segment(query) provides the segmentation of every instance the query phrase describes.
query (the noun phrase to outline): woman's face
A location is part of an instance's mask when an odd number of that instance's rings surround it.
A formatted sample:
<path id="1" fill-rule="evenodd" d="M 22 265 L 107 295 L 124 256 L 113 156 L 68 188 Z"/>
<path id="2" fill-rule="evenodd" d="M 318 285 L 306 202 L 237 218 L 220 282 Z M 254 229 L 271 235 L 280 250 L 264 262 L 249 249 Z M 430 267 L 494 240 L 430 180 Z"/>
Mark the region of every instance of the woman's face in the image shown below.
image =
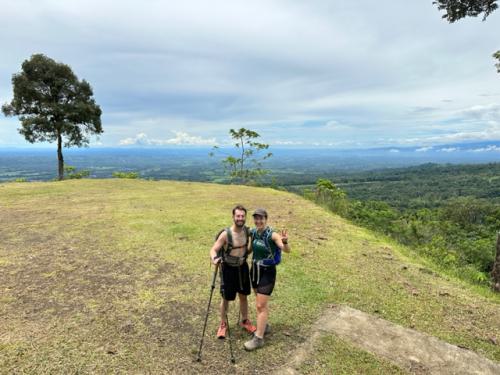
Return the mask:
<path id="1" fill-rule="evenodd" d="M 254 218 L 254 223 L 257 229 L 264 229 L 266 226 L 267 220 L 265 217 L 258 215 L 256 215 L 252 218 Z"/>

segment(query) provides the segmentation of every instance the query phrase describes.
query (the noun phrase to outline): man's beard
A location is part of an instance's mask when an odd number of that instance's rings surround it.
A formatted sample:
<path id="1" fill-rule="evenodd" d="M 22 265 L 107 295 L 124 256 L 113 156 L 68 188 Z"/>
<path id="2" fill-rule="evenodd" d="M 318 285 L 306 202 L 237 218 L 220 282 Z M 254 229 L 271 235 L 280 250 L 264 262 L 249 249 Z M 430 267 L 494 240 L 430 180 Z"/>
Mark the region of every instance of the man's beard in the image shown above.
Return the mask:
<path id="1" fill-rule="evenodd" d="M 234 223 L 237 227 L 241 228 L 245 225 L 245 221 L 243 220 L 241 221 L 234 221 Z"/>

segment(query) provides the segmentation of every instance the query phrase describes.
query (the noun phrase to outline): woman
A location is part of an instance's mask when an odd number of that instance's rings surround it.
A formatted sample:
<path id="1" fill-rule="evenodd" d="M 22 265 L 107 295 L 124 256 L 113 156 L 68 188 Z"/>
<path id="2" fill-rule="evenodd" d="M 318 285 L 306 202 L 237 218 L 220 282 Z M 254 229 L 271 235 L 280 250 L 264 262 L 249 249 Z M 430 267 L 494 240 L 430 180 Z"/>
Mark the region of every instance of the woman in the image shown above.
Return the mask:
<path id="1" fill-rule="evenodd" d="M 253 288 L 256 294 L 257 322 L 257 328 L 252 339 L 244 344 L 246 350 L 251 351 L 264 346 L 264 335 L 268 327 L 268 301 L 274 287 L 276 278 L 276 265 L 280 263 L 282 250 L 289 253 L 291 249 L 288 243 L 288 238 L 287 231 L 283 230 L 280 235 L 267 225 L 267 220 L 268 216 L 265 209 L 259 208 L 254 211 L 253 215 L 255 227 L 252 231 L 252 240 L 250 246 L 253 253 L 252 267 L 250 273 Z"/>

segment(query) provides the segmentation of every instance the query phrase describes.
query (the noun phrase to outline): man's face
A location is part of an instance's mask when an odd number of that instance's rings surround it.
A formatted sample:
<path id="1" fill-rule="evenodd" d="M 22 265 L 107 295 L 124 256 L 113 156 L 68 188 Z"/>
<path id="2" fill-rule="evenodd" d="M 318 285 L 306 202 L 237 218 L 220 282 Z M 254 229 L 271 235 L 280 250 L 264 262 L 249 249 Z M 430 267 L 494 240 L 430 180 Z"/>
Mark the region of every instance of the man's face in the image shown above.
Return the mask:
<path id="1" fill-rule="evenodd" d="M 233 220 L 235 225 L 238 227 L 242 227 L 245 225 L 246 219 L 246 215 L 245 211 L 241 210 L 236 210 L 233 216 Z"/>

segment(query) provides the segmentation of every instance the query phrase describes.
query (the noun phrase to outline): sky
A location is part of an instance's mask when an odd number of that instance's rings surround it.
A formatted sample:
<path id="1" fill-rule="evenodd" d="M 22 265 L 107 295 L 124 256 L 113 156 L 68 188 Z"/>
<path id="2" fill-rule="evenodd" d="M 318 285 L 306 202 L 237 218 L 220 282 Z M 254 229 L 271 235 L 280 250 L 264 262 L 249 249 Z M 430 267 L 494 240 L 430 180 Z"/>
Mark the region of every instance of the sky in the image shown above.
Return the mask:
<path id="1" fill-rule="evenodd" d="M 500 140 L 500 78 L 491 55 L 500 48 L 500 9 L 483 22 L 474 18 L 448 24 L 430 0 L 409 1 L 391 0 L 308 0 L 271 0 L 95 1 L 0 0 L 0 46 L 0 104 L 12 99 L 11 77 L 32 54 L 41 53 L 71 66 L 77 76 L 91 83 L 97 103 L 101 106 L 104 133 L 98 138 L 92 137 L 91 147 L 119 147 L 142 146 L 155 147 L 228 145 L 228 129 L 244 127 L 257 131 L 264 142 L 273 146 L 351 148 L 419 146 L 422 152 L 435 145 L 463 142 Z M 24 147 L 29 145 L 17 131 L 19 120 L 0 115 L 0 147 Z"/>

